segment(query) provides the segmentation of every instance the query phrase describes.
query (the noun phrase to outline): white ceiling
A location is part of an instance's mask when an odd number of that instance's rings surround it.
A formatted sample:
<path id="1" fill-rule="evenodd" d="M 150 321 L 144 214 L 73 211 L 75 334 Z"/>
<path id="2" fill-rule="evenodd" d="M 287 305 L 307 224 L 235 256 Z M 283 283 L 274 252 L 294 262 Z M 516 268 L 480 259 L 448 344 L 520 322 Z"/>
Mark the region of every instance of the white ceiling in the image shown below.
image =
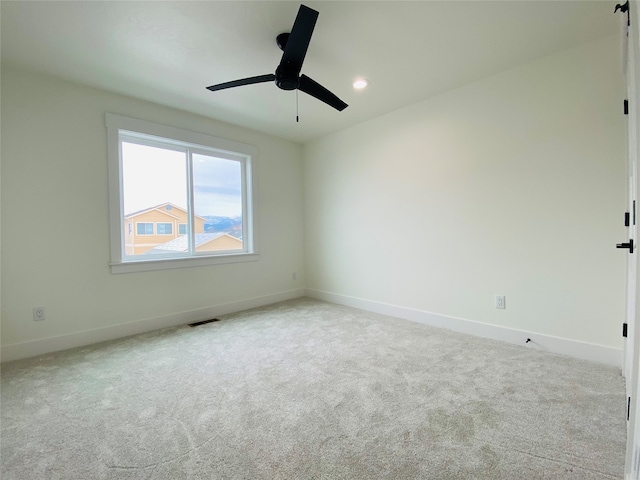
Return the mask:
<path id="1" fill-rule="evenodd" d="M 320 13 L 302 71 L 351 105 L 341 113 L 305 94 L 299 93 L 300 123 L 296 124 L 296 93 L 279 90 L 272 82 L 213 92 L 204 89 L 208 85 L 274 72 L 282 53 L 275 44 L 277 34 L 290 31 L 300 3 L 291 1 L 189 1 L 139 2 L 1 1 L 1 47 L 3 64 L 37 70 L 75 81 L 255 129 L 301 143 L 350 126 L 526 62 L 619 31 L 619 15 L 612 14 L 616 1 L 446 1 L 309 1 L 304 3 Z M 367 77 L 371 83 L 367 90 L 355 92 L 350 83 L 357 76 Z"/>

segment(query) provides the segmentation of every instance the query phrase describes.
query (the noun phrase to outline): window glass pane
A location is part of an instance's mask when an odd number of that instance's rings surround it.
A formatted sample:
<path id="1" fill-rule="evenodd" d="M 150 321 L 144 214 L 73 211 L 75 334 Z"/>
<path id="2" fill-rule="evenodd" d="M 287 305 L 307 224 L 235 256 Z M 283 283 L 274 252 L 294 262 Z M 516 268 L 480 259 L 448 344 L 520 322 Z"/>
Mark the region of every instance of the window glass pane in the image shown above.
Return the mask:
<path id="1" fill-rule="evenodd" d="M 157 253 L 167 253 L 166 244 L 173 239 L 173 224 L 177 222 L 187 223 L 187 182 L 186 153 L 184 152 L 122 141 L 122 160 L 124 219 L 124 255 L 147 255 Z M 130 225 L 134 221 L 136 225 L 134 236 Z M 186 248 L 182 252 L 188 251 L 188 243 L 184 241 Z M 180 252 L 170 249 L 174 253 Z"/>
<path id="2" fill-rule="evenodd" d="M 195 252 L 210 252 L 243 249 L 243 217 L 242 166 L 240 161 L 223 159 L 212 156 L 193 153 L 193 189 L 195 221 Z"/>
<path id="3" fill-rule="evenodd" d="M 187 234 L 187 224 L 183 223 L 179 224 L 179 233 L 180 235 L 184 235 Z"/>
<path id="4" fill-rule="evenodd" d="M 170 235 L 173 233 L 172 230 L 172 224 L 170 223 L 158 223 L 157 226 L 157 231 L 158 235 Z"/>
<path id="5" fill-rule="evenodd" d="M 153 233 L 153 223 L 138 223 L 136 224 L 137 230 L 137 234 L 140 235 L 152 235 Z"/>

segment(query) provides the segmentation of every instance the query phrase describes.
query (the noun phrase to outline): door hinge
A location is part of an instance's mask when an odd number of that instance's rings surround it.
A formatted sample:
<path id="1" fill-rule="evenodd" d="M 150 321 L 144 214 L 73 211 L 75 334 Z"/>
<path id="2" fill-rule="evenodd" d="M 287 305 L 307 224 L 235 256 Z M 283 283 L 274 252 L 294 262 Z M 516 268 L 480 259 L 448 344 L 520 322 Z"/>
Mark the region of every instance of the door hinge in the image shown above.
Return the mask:
<path id="1" fill-rule="evenodd" d="M 627 323 L 623 323 L 623 326 L 622 335 L 625 339 L 627 336 L 628 329 L 628 325 Z"/>
<path id="2" fill-rule="evenodd" d="M 631 398 L 629 397 L 628 396 L 627 413 L 627 421 L 629 420 L 630 414 L 630 404 Z"/>
<path id="3" fill-rule="evenodd" d="M 629 103 L 627 99 L 624 100 L 624 105 L 623 109 L 624 111 L 624 115 L 628 115 L 629 111 Z"/>
<path id="4" fill-rule="evenodd" d="M 630 214 L 629 212 L 625 212 L 625 216 L 624 225 L 625 227 L 629 227 L 630 225 Z"/>
<path id="5" fill-rule="evenodd" d="M 621 13 L 626 13 L 627 15 L 627 26 L 630 26 L 629 2 L 628 0 L 627 0 L 626 3 L 622 4 L 618 4 L 615 6 L 614 13 L 616 13 L 619 9 Z"/>

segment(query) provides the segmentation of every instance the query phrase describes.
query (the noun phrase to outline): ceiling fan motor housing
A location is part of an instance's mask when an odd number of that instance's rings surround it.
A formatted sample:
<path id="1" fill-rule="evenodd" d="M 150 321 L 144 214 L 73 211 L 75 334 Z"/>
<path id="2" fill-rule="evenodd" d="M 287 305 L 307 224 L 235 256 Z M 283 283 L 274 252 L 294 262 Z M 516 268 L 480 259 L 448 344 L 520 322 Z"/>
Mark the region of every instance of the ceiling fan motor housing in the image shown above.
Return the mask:
<path id="1" fill-rule="evenodd" d="M 296 90 L 299 86 L 299 77 L 298 75 L 299 69 L 296 65 L 285 63 L 279 65 L 276 70 L 275 75 L 276 77 L 275 82 L 278 87 L 284 90 Z"/>

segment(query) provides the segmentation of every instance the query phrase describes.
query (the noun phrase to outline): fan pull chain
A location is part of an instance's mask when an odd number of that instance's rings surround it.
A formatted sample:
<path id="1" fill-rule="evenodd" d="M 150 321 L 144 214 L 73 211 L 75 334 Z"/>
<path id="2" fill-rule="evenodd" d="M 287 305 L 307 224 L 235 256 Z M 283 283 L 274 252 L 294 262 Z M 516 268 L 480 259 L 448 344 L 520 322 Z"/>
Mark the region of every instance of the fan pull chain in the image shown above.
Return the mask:
<path id="1" fill-rule="evenodd" d="M 298 89 L 296 89 L 296 121 L 298 124 L 299 120 L 299 110 L 298 93 Z"/>

